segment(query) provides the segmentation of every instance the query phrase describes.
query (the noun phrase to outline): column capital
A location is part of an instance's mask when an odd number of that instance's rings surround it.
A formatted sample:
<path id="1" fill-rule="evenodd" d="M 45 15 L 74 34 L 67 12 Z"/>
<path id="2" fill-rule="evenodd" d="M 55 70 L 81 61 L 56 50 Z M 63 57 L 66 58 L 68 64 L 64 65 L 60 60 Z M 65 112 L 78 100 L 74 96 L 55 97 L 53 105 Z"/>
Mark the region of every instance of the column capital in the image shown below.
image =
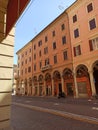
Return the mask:
<path id="1" fill-rule="evenodd" d="M 94 70 L 89 70 L 89 72 L 88 70 L 89 74 L 94 72 L 92 71 Z"/>

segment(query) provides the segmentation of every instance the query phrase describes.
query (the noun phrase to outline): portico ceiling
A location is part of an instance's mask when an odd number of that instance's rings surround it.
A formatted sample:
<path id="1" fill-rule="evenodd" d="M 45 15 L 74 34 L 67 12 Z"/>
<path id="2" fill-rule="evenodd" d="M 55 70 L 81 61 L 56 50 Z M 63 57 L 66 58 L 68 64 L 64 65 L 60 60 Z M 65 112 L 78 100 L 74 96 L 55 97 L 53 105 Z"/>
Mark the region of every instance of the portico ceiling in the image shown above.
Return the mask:
<path id="1" fill-rule="evenodd" d="M 5 33 L 5 24 L 6 26 L 5 14 L 7 13 L 7 9 L 8 1 L 10 0 L 0 0 L 0 42 L 4 39 Z"/>
<path id="2" fill-rule="evenodd" d="M 11 30 L 18 19 L 26 7 L 30 1 L 31 0 L 0 0 L 0 42 L 8 35 Z"/>

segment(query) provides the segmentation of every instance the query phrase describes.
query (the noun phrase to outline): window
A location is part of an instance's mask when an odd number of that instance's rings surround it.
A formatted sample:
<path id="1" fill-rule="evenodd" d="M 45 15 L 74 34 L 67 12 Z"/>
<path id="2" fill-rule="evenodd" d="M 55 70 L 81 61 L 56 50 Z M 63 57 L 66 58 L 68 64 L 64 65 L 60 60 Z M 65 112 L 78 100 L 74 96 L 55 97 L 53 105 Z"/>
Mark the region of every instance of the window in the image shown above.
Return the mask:
<path id="1" fill-rule="evenodd" d="M 67 51 L 64 51 L 63 54 L 64 61 L 65 60 L 69 59 L 68 58 L 67 53 Z"/>
<path id="2" fill-rule="evenodd" d="M 34 54 L 34 60 L 36 60 L 36 54 Z"/>
<path id="3" fill-rule="evenodd" d="M 42 66 L 42 62 L 40 60 L 39 64 L 40 70 Z"/>
<path id="4" fill-rule="evenodd" d="M 55 31 L 53 31 L 52 34 L 53 38 L 55 35 Z"/>
<path id="5" fill-rule="evenodd" d="M 27 68 L 25 68 L 25 75 L 27 72 Z"/>
<path id="6" fill-rule="evenodd" d="M 73 18 L 73 22 L 74 24 L 77 20 L 77 15 L 74 15 Z"/>
<path id="7" fill-rule="evenodd" d="M 57 55 L 55 55 L 54 58 L 54 64 L 58 63 L 57 62 Z"/>
<path id="8" fill-rule="evenodd" d="M 48 57 L 45 61 L 45 66 L 48 65 L 49 65 L 49 59 Z"/>
<path id="9" fill-rule="evenodd" d="M 22 67 L 24 63 L 22 60 Z"/>
<path id="10" fill-rule="evenodd" d="M 30 47 L 29 52 L 31 52 L 31 48 Z"/>
<path id="11" fill-rule="evenodd" d="M 80 30 L 76 29 L 74 31 L 74 36 L 75 38 L 79 37 L 79 31 Z"/>
<path id="12" fill-rule="evenodd" d="M 48 40 L 48 37 L 46 35 L 45 37 L 45 42 L 49 41 Z"/>
<path id="13" fill-rule="evenodd" d="M 23 70 L 21 70 L 21 75 L 23 75 Z"/>
<path id="14" fill-rule="evenodd" d="M 61 26 L 61 30 L 64 30 L 65 29 L 65 25 L 63 23 Z"/>
<path id="15" fill-rule="evenodd" d="M 96 25 L 95 18 L 93 18 L 93 19 L 89 21 L 90 30 L 94 29 L 95 27 L 96 29 Z"/>
<path id="16" fill-rule="evenodd" d="M 44 48 L 44 54 L 47 54 L 48 52 L 48 47 Z"/>
<path id="17" fill-rule="evenodd" d="M 34 71 L 36 71 L 36 64 L 34 64 Z"/>
<path id="18" fill-rule="evenodd" d="M 96 38 L 95 38 L 91 40 L 89 40 L 90 51 L 95 50 L 97 50 L 98 48 L 98 37 Z"/>
<path id="19" fill-rule="evenodd" d="M 29 57 L 29 62 L 31 62 L 31 57 Z"/>
<path id="20" fill-rule="evenodd" d="M 22 54 L 22 59 L 24 56 L 24 54 Z"/>
<path id="21" fill-rule="evenodd" d="M 39 52 L 39 56 L 41 57 L 41 49 Z"/>
<path id="22" fill-rule="evenodd" d="M 42 44 L 42 40 L 41 39 L 38 43 L 39 48 Z"/>
<path id="23" fill-rule="evenodd" d="M 25 64 L 27 64 L 27 58 L 25 61 Z"/>
<path id="24" fill-rule="evenodd" d="M 87 4 L 87 9 L 88 13 L 92 11 L 93 9 L 92 3 L 91 2 L 88 6 Z"/>
<path id="25" fill-rule="evenodd" d="M 31 72 L 31 67 L 28 67 L 28 72 Z"/>
<path id="26" fill-rule="evenodd" d="M 34 45 L 34 50 L 36 50 L 36 45 Z"/>
<path id="27" fill-rule="evenodd" d="M 26 50 L 25 55 L 27 55 L 27 51 Z"/>
<path id="28" fill-rule="evenodd" d="M 56 42 L 53 42 L 53 49 L 56 49 Z"/>
<path id="29" fill-rule="evenodd" d="M 78 46 L 74 47 L 74 56 L 82 55 L 81 54 L 81 48 L 79 44 Z"/>
<path id="30" fill-rule="evenodd" d="M 62 39 L 62 43 L 63 45 L 66 44 L 66 36 L 63 36 Z"/>

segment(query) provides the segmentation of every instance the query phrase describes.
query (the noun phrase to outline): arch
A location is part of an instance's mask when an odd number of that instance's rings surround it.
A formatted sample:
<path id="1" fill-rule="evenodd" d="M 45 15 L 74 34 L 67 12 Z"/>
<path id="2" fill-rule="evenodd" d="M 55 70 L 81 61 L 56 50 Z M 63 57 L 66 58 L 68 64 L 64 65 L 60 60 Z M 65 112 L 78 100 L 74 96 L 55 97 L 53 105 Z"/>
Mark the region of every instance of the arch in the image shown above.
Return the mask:
<path id="1" fill-rule="evenodd" d="M 38 78 L 39 83 L 40 82 L 43 82 L 44 78 L 42 74 L 40 74 Z"/>
<path id="2" fill-rule="evenodd" d="M 34 82 L 37 82 L 37 76 L 34 76 L 33 79 Z"/>
<path id="3" fill-rule="evenodd" d="M 53 79 L 61 79 L 61 76 L 59 71 L 54 71 L 53 75 Z"/>
<path id="4" fill-rule="evenodd" d="M 69 68 L 65 68 L 63 71 L 63 76 L 65 85 L 66 95 L 69 96 L 74 96 L 74 90 L 73 92 L 74 88 L 73 85 L 74 87 L 73 82 L 73 73 L 71 69 Z"/>
<path id="5" fill-rule="evenodd" d="M 50 73 L 46 73 L 45 78 L 46 81 L 50 81 L 51 79 L 51 74 Z"/>
<path id="6" fill-rule="evenodd" d="M 96 60 L 93 64 L 92 66 L 93 72 L 94 81 L 96 93 L 98 96 L 98 60 Z"/>
<path id="7" fill-rule="evenodd" d="M 71 69 L 67 68 L 66 67 L 63 71 L 63 77 L 64 79 L 68 79 L 73 78 L 72 71 Z"/>
<path id="8" fill-rule="evenodd" d="M 98 69 L 98 60 L 96 60 L 92 65 L 93 70 L 94 69 Z"/>
<path id="9" fill-rule="evenodd" d="M 88 69 L 85 65 L 81 64 L 77 66 L 76 69 L 76 77 L 86 77 L 84 76 L 88 77 L 89 76 Z"/>
<path id="10" fill-rule="evenodd" d="M 81 64 L 77 66 L 76 71 L 77 85 L 78 89 L 78 93 L 79 97 L 90 97 L 91 95 L 91 87 L 89 74 L 87 66 L 83 65 L 85 64 Z"/>

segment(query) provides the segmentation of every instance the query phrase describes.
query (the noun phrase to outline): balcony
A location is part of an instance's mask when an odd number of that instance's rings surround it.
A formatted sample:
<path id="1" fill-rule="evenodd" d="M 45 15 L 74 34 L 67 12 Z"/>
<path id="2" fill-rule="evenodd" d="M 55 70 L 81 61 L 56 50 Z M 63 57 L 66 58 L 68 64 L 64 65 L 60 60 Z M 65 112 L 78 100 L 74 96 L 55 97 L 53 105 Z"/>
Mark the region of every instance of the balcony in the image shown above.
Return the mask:
<path id="1" fill-rule="evenodd" d="M 45 67 L 44 65 L 41 69 L 42 72 L 52 69 L 52 65 L 46 65 Z"/>

